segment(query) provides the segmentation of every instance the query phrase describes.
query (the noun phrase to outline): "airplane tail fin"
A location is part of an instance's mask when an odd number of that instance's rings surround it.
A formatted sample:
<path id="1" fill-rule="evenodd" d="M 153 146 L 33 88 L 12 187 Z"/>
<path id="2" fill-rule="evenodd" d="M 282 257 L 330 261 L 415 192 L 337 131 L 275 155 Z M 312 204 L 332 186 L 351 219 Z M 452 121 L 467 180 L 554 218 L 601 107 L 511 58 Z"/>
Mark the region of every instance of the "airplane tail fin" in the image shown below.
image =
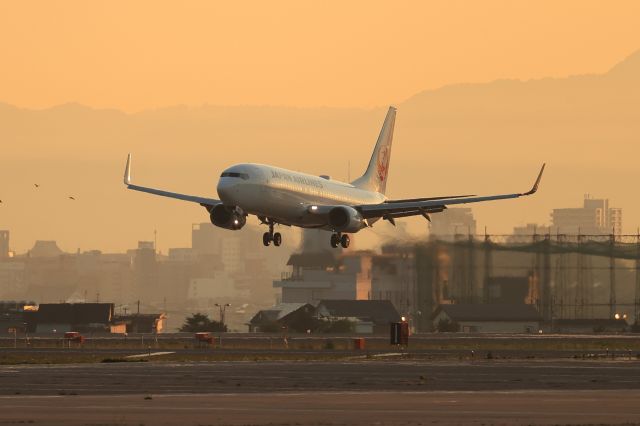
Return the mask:
<path id="1" fill-rule="evenodd" d="M 351 183 L 356 187 L 385 194 L 388 174 L 392 143 L 396 112 L 396 107 L 389 107 L 386 117 L 373 152 L 368 166 L 364 174 L 359 178 Z"/>

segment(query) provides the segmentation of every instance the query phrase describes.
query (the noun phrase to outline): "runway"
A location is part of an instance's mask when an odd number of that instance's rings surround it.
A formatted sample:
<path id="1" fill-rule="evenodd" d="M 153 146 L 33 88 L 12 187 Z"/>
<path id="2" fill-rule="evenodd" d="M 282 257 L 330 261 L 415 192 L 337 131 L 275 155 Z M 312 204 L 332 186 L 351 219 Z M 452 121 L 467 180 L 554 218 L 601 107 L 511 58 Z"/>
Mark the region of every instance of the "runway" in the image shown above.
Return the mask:
<path id="1" fill-rule="evenodd" d="M 25 423 L 43 424 L 132 425 L 182 424 L 189 425 L 337 425 L 516 424 L 540 425 L 555 424 L 640 424 L 640 361 L 634 360 L 496 360 L 457 361 L 396 360 L 225 362 L 135 362 L 104 364 L 30 365 L 0 366 L 0 424 Z"/>
<path id="2" fill-rule="evenodd" d="M 640 391 L 623 392 L 615 391 L 538 391 L 494 392 L 371 392 L 357 393 L 329 392 L 173 395 L 169 394 L 149 396 L 139 394 L 124 396 L 0 397 L 0 416 L 3 424 L 90 425 L 238 425 L 265 426 L 288 425 L 328 426 L 337 425 L 454 425 L 458 424 L 477 425 L 607 425 L 636 424 L 640 422 L 640 407 L 637 403 Z"/>
<path id="3" fill-rule="evenodd" d="M 553 361 L 531 360 L 430 361 L 420 360 L 356 360 L 348 361 L 190 362 L 154 362 L 0 366 L 0 395 L 93 395 L 108 394 L 249 393 L 315 391 L 428 391 L 559 390 L 629 390 L 640 389 L 640 361 L 591 361 L 573 360 Z"/>

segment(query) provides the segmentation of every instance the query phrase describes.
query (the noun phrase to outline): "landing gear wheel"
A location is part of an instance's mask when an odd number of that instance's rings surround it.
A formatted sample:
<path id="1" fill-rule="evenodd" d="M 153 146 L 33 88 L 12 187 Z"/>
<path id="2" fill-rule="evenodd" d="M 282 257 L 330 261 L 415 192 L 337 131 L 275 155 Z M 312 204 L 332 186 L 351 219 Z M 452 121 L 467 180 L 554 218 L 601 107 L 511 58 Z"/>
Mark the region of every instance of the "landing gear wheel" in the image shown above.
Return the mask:
<path id="1" fill-rule="evenodd" d="M 339 234 L 333 233 L 331 236 L 330 242 L 332 247 L 335 248 L 337 248 L 340 243 L 340 238 Z"/>
<path id="2" fill-rule="evenodd" d="M 273 241 L 275 246 L 280 246 L 282 242 L 282 237 L 280 233 L 278 232 L 276 232 L 273 236 Z"/>
<path id="3" fill-rule="evenodd" d="M 350 237 L 346 234 L 345 234 L 341 236 L 340 242 L 341 246 L 346 249 L 347 248 L 349 247 L 350 241 Z"/>
<path id="4" fill-rule="evenodd" d="M 269 232 L 265 232 L 263 235 L 263 242 L 264 246 L 269 246 L 272 240 L 271 235 Z"/>

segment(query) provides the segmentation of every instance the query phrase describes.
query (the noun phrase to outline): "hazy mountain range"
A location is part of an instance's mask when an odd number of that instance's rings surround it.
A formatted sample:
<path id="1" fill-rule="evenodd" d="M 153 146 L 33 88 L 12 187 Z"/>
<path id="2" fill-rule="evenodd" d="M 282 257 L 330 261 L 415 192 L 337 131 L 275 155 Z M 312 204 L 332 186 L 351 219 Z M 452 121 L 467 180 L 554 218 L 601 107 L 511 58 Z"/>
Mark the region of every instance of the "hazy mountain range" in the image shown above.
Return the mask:
<path id="1" fill-rule="evenodd" d="M 123 190 L 122 177 L 126 153 L 133 152 L 133 181 L 189 193 L 214 196 L 217 178 L 224 167 L 239 162 L 261 162 L 346 180 L 350 161 L 352 179 L 365 168 L 387 107 L 368 110 L 327 108 L 307 109 L 266 106 L 177 106 L 129 114 L 114 110 L 95 109 L 73 103 L 42 110 L 28 110 L 0 103 L 0 229 L 11 229 L 14 249 L 26 250 L 35 239 L 56 239 L 65 250 L 100 248 L 118 250 L 134 246 L 138 239 L 150 239 L 157 228 L 160 247 L 189 245 L 191 223 L 208 220 L 203 208 Z M 547 223 L 550 208 L 579 206 L 584 193 L 611 198 L 612 205 L 624 208 L 624 229 L 632 233 L 640 223 L 640 203 L 634 193 L 640 173 L 636 165 L 640 152 L 640 50 L 604 74 L 524 81 L 500 80 L 482 84 L 459 84 L 419 93 L 399 105 L 388 192 L 392 198 L 438 195 L 523 191 L 529 188 L 542 161 L 549 164 L 538 195 L 528 199 L 488 204 L 474 208 L 480 226 L 487 225 L 490 232 L 507 232 L 515 225 L 527 222 Z M 425 233 L 423 219 L 410 219 L 411 229 Z M 373 229 L 389 230 L 386 222 Z"/>

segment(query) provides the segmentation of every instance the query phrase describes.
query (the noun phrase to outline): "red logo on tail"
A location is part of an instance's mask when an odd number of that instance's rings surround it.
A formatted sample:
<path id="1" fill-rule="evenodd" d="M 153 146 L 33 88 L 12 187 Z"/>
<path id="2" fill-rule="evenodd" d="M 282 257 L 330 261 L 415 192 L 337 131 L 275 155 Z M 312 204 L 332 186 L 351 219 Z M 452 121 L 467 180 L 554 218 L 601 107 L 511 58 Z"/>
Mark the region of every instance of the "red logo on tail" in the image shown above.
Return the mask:
<path id="1" fill-rule="evenodd" d="M 384 182 L 386 178 L 388 170 L 389 148 L 386 146 L 380 148 L 381 149 L 378 155 L 377 170 L 378 177 L 380 182 Z"/>

